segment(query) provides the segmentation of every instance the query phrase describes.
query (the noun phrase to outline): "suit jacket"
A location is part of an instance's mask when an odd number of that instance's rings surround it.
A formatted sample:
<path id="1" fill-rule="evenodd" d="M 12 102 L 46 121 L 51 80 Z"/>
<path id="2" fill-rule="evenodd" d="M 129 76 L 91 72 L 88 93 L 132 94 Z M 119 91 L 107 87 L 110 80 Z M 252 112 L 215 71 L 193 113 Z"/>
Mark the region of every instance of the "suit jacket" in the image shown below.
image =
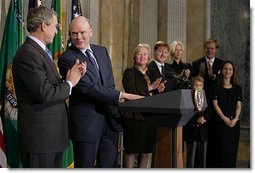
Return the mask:
<path id="1" fill-rule="evenodd" d="M 200 68 L 201 64 L 204 64 L 205 66 L 204 73 L 203 78 L 204 76 L 204 88 L 206 92 L 207 97 L 209 97 L 209 93 L 212 86 L 216 83 L 217 79 L 217 77 L 220 71 L 221 65 L 223 62 L 224 61 L 218 58 L 215 58 L 212 68 L 213 68 L 213 74 L 217 75 L 216 76 L 214 79 L 209 77 L 208 73 L 208 69 L 206 63 L 206 58 L 204 57 L 201 58 L 193 62 L 192 63 L 192 70 L 193 76 L 196 76 L 200 74 Z"/>
<path id="2" fill-rule="evenodd" d="M 122 129 L 116 118 L 110 116 L 107 108 L 109 104 L 112 105 L 117 105 L 120 93 L 120 92 L 115 89 L 114 79 L 112 69 L 111 61 L 106 48 L 98 45 L 94 45 L 90 45 L 99 66 L 100 70 L 100 79 L 98 76 L 96 70 L 93 65 L 85 55 L 78 49 L 74 46 L 72 46 L 64 53 L 59 57 L 58 62 L 60 73 L 64 78 L 66 76 L 67 70 L 71 68 L 77 59 L 78 59 L 82 62 L 86 61 L 87 65 L 87 70 L 86 74 L 82 77 L 78 84 L 73 88 L 72 93 L 70 97 L 69 109 L 70 113 L 70 122 L 69 120 L 71 138 L 76 141 L 85 142 L 94 142 L 100 139 L 101 135 L 102 135 L 105 124 L 106 123 L 116 131 L 121 131 Z"/>
<path id="3" fill-rule="evenodd" d="M 69 97 L 69 93 L 70 87 L 68 83 L 61 81 L 54 63 L 50 59 L 46 53 L 36 42 L 29 38 L 26 41 L 18 50 L 13 60 L 13 75 L 18 104 L 18 135 L 21 152 L 30 153 L 42 153 L 61 152 L 68 146 L 68 133 L 67 110 L 65 99 Z"/>
<path id="4" fill-rule="evenodd" d="M 165 78 L 167 81 L 165 85 L 165 90 L 164 92 L 172 91 L 178 89 L 177 86 L 177 81 L 171 77 L 167 75 L 165 77 Z M 157 78 L 162 77 L 162 76 L 157 66 L 157 64 L 153 61 L 151 61 L 149 65 L 149 69 L 150 68 L 154 70 L 156 74 L 155 74 Z M 172 66 L 171 68 L 170 64 L 164 63 L 165 67 L 166 74 L 167 74 L 167 71 L 173 71 Z M 158 94 L 158 92 L 155 92 L 155 94 Z"/>

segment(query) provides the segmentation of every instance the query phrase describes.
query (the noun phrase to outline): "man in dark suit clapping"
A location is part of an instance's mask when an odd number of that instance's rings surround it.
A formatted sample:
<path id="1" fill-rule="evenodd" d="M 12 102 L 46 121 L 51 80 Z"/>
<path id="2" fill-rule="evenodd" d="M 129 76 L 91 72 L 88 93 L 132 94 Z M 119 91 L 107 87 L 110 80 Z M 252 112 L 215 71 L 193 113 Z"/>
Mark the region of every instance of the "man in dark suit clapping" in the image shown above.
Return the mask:
<path id="1" fill-rule="evenodd" d="M 221 65 L 223 62 L 224 61 L 216 57 L 217 52 L 219 45 L 218 46 L 218 41 L 215 39 L 207 39 L 204 44 L 204 48 L 205 56 L 200 58 L 196 60 L 192 63 L 192 68 L 193 76 L 202 76 L 204 79 L 204 88 L 206 92 L 206 96 L 209 97 L 210 89 L 212 86 L 212 85 L 216 83 L 217 76 L 219 75 Z"/>
<path id="2" fill-rule="evenodd" d="M 218 41 L 215 39 L 207 39 L 204 44 L 204 48 L 205 56 L 200 58 L 192 63 L 192 66 L 193 76 L 197 76 L 198 75 L 203 77 L 204 79 L 204 87 L 206 95 L 208 106 L 210 108 L 211 112 L 211 118 L 209 122 L 207 123 L 208 125 L 208 137 L 207 156 L 206 167 L 211 167 L 214 162 L 214 160 L 218 159 L 216 155 L 217 151 L 215 151 L 215 146 L 214 142 L 218 140 L 215 136 L 215 126 L 214 122 L 216 117 L 215 114 L 214 109 L 212 109 L 211 95 L 212 91 L 212 86 L 217 83 L 217 78 L 220 73 L 220 69 L 223 62 L 224 61 L 216 57 L 217 51 L 219 47 Z"/>
<path id="3" fill-rule="evenodd" d="M 111 61 L 107 50 L 105 47 L 89 43 L 93 33 L 92 27 L 88 19 L 82 16 L 79 16 L 72 20 L 70 24 L 70 31 L 72 46 L 58 58 L 58 65 L 62 76 L 65 77 L 67 71 L 75 62 L 76 58 L 79 58 L 83 62 L 87 62 L 87 72 L 74 89 L 70 98 L 70 102 L 69 106 L 70 110 L 70 133 L 74 148 L 74 165 L 76 168 L 105 167 L 116 167 L 117 155 L 118 134 L 121 129 L 115 117 L 110 116 L 109 109 L 109 105 L 117 105 L 120 99 L 129 99 L 127 100 L 142 98 L 139 96 L 122 92 L 116 90 L 113 75 Z"/>
<path id="4" fill-rule="evenodd" d="M 169 53 L 170 49 L 169 45 L 165 42 L 161 41 L 159 41 L 155 43 L 153 53 L 154 58 L 153 61 L 150 62 L 149 65 L 150 68 L 155 70 L 157 78 L 162 77 L 162 83 L 164 80 L 164 83 L 165 87 L 164 92 L 167 92 L 172 91 L 178 89 L 177 86 L 177 81 L 170 75 L 174 70 L 171 66 L 170 64 L 166 63 L 166 62 L 169 57 Z M 157 94 L 159 93 L 154 93 Z"/>
<path id="5" fill-rule="evenodd" d="M 79 64 L 79 60 L 75 61 L 74 66 L 70 68 L 67 74 L 66 81 L 62 82 L 58 73 L 56 67 L 49 51 L 46 47 L 46 44 L 52 43 L 54 37 L 57 32 L 57 15 L 55 12 L 48 8 L 41 6 L 29 12 L 27 23 L 27 29 L 30 34 L 23 45 L 19 49 L 16 54 L 13 61 L 13 75 L 18 104 L 18 133 L 21 156 L 23 167 L 36 168 L 46 168 L 61 167 L 63 151 L 68 147 L 68 132 L 67 109 L 64 99 L 68 98 L 71 93 L 72 87 L 75 86 L 86 71 L 86 64 Z"/>

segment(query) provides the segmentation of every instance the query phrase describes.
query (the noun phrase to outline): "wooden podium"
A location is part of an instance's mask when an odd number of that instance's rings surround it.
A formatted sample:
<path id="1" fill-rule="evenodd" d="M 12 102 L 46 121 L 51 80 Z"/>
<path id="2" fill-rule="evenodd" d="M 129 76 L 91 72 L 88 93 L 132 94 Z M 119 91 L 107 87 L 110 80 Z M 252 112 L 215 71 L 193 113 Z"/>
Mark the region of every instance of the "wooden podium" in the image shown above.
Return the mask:
<path id="1" fill-rule="evenodd" d="M 119 104 L 119 108 L 121 112 L 141 112 L 145 117 L 148 121 L 157 127 L 156 146 L 156 150 L 155 154 L 153 167 L 158 168 L 170 168 L 183 167 L 182 152 L 182 128 L 192 117 L 196 113 L 193 101 L 192 91 L 189 89 L 182 89 L 152 96 L 137 100 L 124 102 Z M 205 103 L 203 107 L 204 110 L 207 106 Z"/>

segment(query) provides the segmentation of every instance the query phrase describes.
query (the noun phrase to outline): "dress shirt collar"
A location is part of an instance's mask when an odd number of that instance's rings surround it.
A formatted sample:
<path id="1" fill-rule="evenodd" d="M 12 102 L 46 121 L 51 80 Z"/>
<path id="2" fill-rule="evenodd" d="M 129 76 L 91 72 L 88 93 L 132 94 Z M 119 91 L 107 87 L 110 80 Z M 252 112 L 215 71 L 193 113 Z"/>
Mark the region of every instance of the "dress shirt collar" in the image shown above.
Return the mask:
<path id="1" fill-rule="evenodd" d="M 160 63 L 154 59 L 155 64 L 157 65 L 158 69 L 162 75 L 162 66 L 164 66 L 164 63 Z"/>
<path id="2" fill-rule="evenodd" d="M 164 63 L 161 63 L 157 61 L 154 59 L 154 63 L 155 62 L 159 69 L 161 69 L 161 66 L 164 66 Z"/>
<path id="3" fill-rule="evenodd" d="M 90 53 L 94 54 L 93 53 L 93 52 L 90 46 L 90 44 L 87 48 L 81 49 L 80 50 L 85 56 L 86 54 L 86 50 L 89 49 Z"/>
<path id="4" fill-rule="evenodd" d="M 45 50 L 46 46 L 44 43 L 37 38 L 31 35 L 27 36 L 34 41 L 44 50 Z"/>
<path id="5" fill-rule="evenodd" d="M 213 65 L 215 58 L 214 56 L 212 59 L 210 59 L 207 57 L 205 57 L 206 61 L 206 63 L 210 60 L 212 63 Z"/>

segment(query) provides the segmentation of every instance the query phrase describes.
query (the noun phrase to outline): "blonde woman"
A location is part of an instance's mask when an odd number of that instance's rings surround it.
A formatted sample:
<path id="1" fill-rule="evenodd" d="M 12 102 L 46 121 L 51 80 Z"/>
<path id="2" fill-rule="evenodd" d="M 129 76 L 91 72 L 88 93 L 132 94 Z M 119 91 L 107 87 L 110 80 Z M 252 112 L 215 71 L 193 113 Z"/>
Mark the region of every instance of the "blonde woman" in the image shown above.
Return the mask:
<path id="1" fill-rule="evenodd" d="M 192 69 L 190 64 L 186 63 L 185 64 L 184 57 L 184 46 L 182 42 L 178 41 L 175 41 L 171 43 L 170 48 L 170 54 L 172 59 L 172 63 L 171 66 L 174 70 L 177 73 L 182 76 L 187 77 L 185 78 L 190 78 L 191 74 L 191 69 Z"/>
<path id="2" fill-rule="evenodd" d="M 124 134 L 124 146 L 125 150 L 124 163 L 124 167 L 131 168 L 136 167 L 143 168 L 150 167 L 152 161 L 149 159 L 149 155 L 153 150 L 154 132 L 154 127 L 149 124 L 145 119 L 142 114 L 138 113 L 123 114 L 124 118 L 123 120 Z M 148 63 L 150 59 L 150 46 L 147 44 L 140 44 L 134 49 L 132 57 L 134 61 L 134 65 L 132 67 L 125 69 L 122 81 L 125 91 L 129 93 L 138 94 L 144 96 L 151 96 L 154 90 L 163 90 L 165 86 L 160 84 L 162 78 L 156 78 L 154 70 L 148 68 Z M 134 163 L 137 159 L 137 165 Z"/>

